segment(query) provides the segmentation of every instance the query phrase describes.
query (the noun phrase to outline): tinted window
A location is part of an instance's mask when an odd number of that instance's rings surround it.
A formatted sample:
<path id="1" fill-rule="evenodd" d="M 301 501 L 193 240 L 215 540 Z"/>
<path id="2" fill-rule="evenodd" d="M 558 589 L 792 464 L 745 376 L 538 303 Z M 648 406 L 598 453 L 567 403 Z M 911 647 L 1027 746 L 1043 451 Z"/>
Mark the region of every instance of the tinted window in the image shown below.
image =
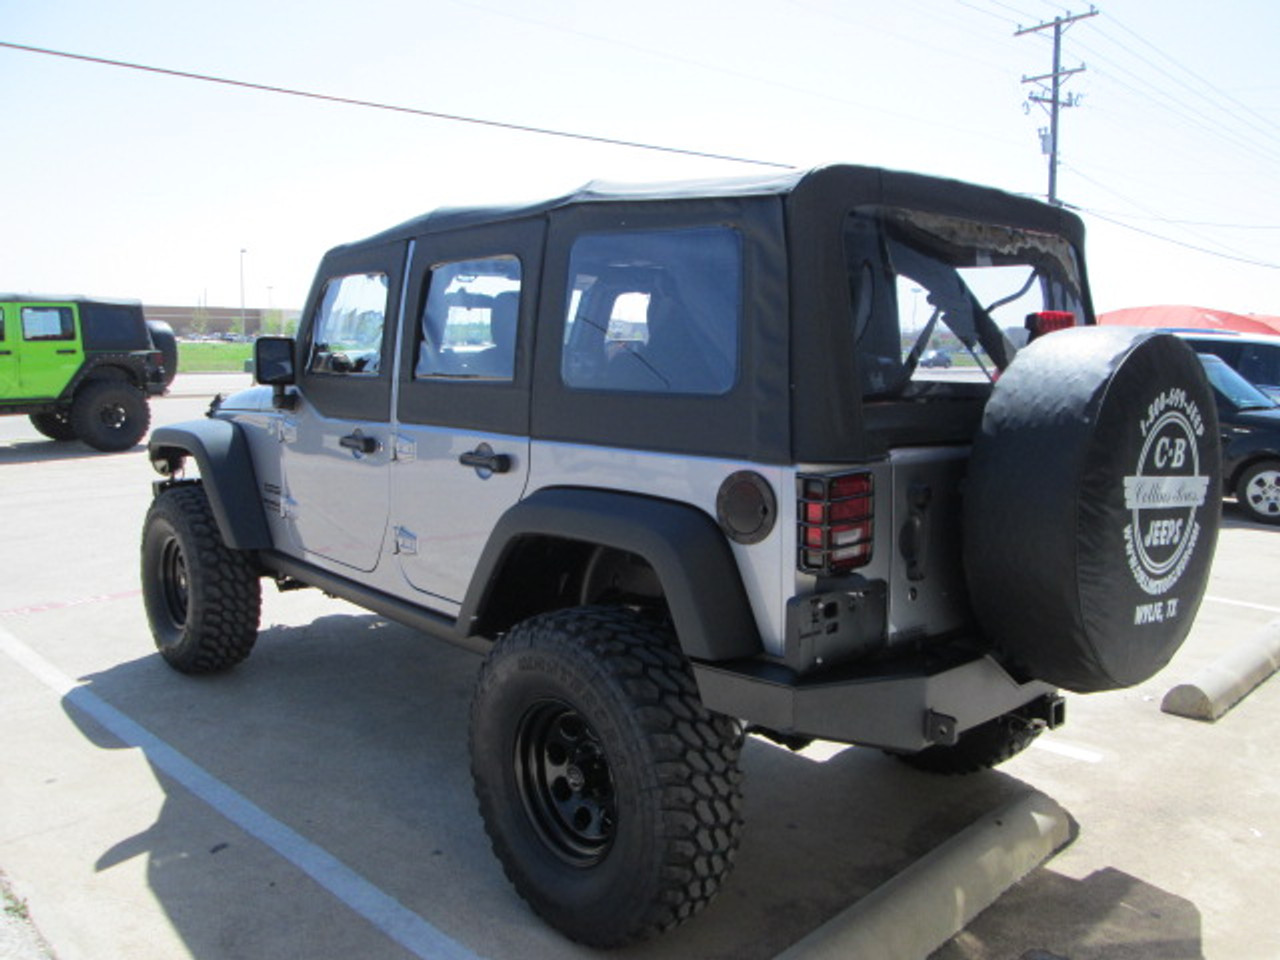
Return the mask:
<path id="1" fill-rule="evenodd" d="M 1245 344 L 1241 351 L 1238 370 L 1245 378 L 1255 383 L 1273 386 L 1280 385 L 1280 344 L 1271 345 L 1263 344 Z"/>
<path id="2" fill-rule="evenodd" d="M 419 343 L 414 378 L 457 377 L 511 380 L 514 374 L 521 272 L 519 259 L 510 256 L 442 263 L 433 268 L 427 297 L 419 327 Z"/>
<path id="3" fill-rule="evenodd" d="M 591 234 L 580 236 L 571 249 L 565 342 L 561 368 L 564 384 L 577 388 L 683 394 L 725 394 L 737 380 L 742 274 L 741 240 L 737 232 L 726 227 Z"/>
<path id="4" fill-rule="evenodd" d="M 24 339 L 30 341 L 53 341 L 74 339 L 75 333 L 74 322 L 71 309 L 66 307 L 23 307 L 21 313 L 22 328 Z"/>
<path id="5" fill-rule="evenodd" d="M 379 372 L 388 295 L 388 278 L 384 273 L 348 275 L 327 281 L 315 321 L 308 369 L 313 372 L 373 376 Z"/>

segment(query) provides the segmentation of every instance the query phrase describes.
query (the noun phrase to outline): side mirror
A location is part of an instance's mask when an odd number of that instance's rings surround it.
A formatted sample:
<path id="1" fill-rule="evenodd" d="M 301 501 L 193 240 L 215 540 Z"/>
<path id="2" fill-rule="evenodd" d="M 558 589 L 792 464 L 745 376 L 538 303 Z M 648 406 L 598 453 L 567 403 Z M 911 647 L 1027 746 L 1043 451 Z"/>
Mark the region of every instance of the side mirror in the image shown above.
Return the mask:
<path id="1" fill-rule="evenodd" d="M 259 384 L 275 386 L 291 385 L 296 382 L 294 362 L 295 341 L 291 338 L 281 337 L 260 337 L 255 341 L 254 354 L 254 367 L 255 379 Z"/>

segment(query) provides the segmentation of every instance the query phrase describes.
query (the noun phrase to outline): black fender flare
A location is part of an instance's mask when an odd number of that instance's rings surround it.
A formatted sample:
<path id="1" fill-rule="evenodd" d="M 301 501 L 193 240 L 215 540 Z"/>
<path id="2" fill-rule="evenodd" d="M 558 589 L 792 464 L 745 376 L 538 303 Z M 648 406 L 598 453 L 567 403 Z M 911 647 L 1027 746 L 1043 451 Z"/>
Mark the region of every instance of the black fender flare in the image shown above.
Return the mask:
<path id="1" fill-rule="evenodd" d="M 247 440 L 239 426 L 227 420 L 209 419 L 155 428 L 151 433 L 147 448 L 152 462 L 167 461 L 171 464 L 187 456 L 194 457 L 221 535 L 228 547 L 241 550 L 270 549 L 272 544 Z"/>
<path id="2" fill-rule="evenodd" d="M 686 504 L 627 493 L 581 488 L 549 488 L 538 491 L 511 507 L 495 525 L 477 566 L 458 621 L 466 632 L 480 624 L 505 562 L 522 538 L 541 537 L 581 542 L 631 552 L 651 565 L 661 584 L 682 650 L 691 660 L 718 661 L 754 656 L 762 651 L 761 639 L 733 553 L 722 531 L 708 514 Z"/>

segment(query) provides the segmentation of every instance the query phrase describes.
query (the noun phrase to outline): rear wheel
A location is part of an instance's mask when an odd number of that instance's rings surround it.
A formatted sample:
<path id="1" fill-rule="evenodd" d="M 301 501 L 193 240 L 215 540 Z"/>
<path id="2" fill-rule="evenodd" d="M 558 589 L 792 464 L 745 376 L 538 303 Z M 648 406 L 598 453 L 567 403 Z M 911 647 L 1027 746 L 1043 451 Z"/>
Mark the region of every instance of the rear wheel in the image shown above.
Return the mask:
<path id="1" fill-rule="evenodd" d="M 243 553 L 225 547 L 203 487 L 193 484 L 169 488 L 154 500 L 145 520 L 141 554 L 141 577 L 144 602 L 156 646 L 169 665 L 183 673 L 198 674 L 225 670 L 246 659 L 255 644 L 260 613 L 261 593 L 259 577 Z"/>
<path id="2" fill-rule="evenodd" d="M 1250 467 L 1241 477 L 1237 485 L 1237 499 L 1250 518 L 1257 521 L 1273 524 L 1280 524 L 1280 461 L 1264 461 Z"/>
<path id="3" fill-rule="evenodd" d="M 150 412 L 146 397 L 141 391 L 124 379 L 89 380 L 77 393 L 71 407 L 70 420 L 76 437 L 95 449 L 110 452 L 125 450 L 135 446 L 146 433 L 150 422 Z"/>
<path id="4" fill-rule="evenodd" d="M 958 775 L 973 773 L 996 766 L 1023 751 L 1037 738 L 1044 728 L 1042 724 L 1011 714 L 988 721 L 961 734 L 956 744 L 948 746 L 934 746 L 913 754 L 893 754 L 897 759 L 916 769 L 935 774 Z"/>
<path id="5" fill-rule="evenodd" d="M 70 421 L 69 416 L 64 412 L 51 412 L 47 413 L 32 414 L 29 418 L 33 426 L 43 435 L 56 441 L 70 441 L 76 439 L 76 432 Z"/>
<path id="6" fill-rule="evenodd" d="M 520 624 L 494 647 L 484 665 L 472 707 L 471 736 L 472 770 L 486 830 L 510 880 L 538 914 L 569 937 L 592 946 L 611 947 L 639 940 L 677 925 L 708 904 L 731 869 L 741 831 L 739 754 L 743 737 L 735 721 L 708 712 L 699 701 L 694 679 L 670 632 L 623 608 L 582 608 L 545 614 Z"/>

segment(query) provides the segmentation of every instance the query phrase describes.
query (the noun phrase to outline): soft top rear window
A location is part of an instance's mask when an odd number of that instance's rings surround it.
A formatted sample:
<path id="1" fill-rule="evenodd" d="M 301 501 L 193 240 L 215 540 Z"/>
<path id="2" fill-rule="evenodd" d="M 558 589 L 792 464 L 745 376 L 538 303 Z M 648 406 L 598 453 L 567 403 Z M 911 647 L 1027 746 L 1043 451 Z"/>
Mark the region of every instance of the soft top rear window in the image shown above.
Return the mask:
<path id="1" fill-rule="evenodd" d="M 1070 313 L 1074 323 L 1084 323 L 1080 272 L 1075 250 L 1066 238 L 1047 232 L 897 208 L 860 208 L 848 216 L 843 234 L 859 373 L 866 398 L 956 394 L 969 395 L 991 382 L 1025 340 L 1027 317 L 1050 310 Z"/>

